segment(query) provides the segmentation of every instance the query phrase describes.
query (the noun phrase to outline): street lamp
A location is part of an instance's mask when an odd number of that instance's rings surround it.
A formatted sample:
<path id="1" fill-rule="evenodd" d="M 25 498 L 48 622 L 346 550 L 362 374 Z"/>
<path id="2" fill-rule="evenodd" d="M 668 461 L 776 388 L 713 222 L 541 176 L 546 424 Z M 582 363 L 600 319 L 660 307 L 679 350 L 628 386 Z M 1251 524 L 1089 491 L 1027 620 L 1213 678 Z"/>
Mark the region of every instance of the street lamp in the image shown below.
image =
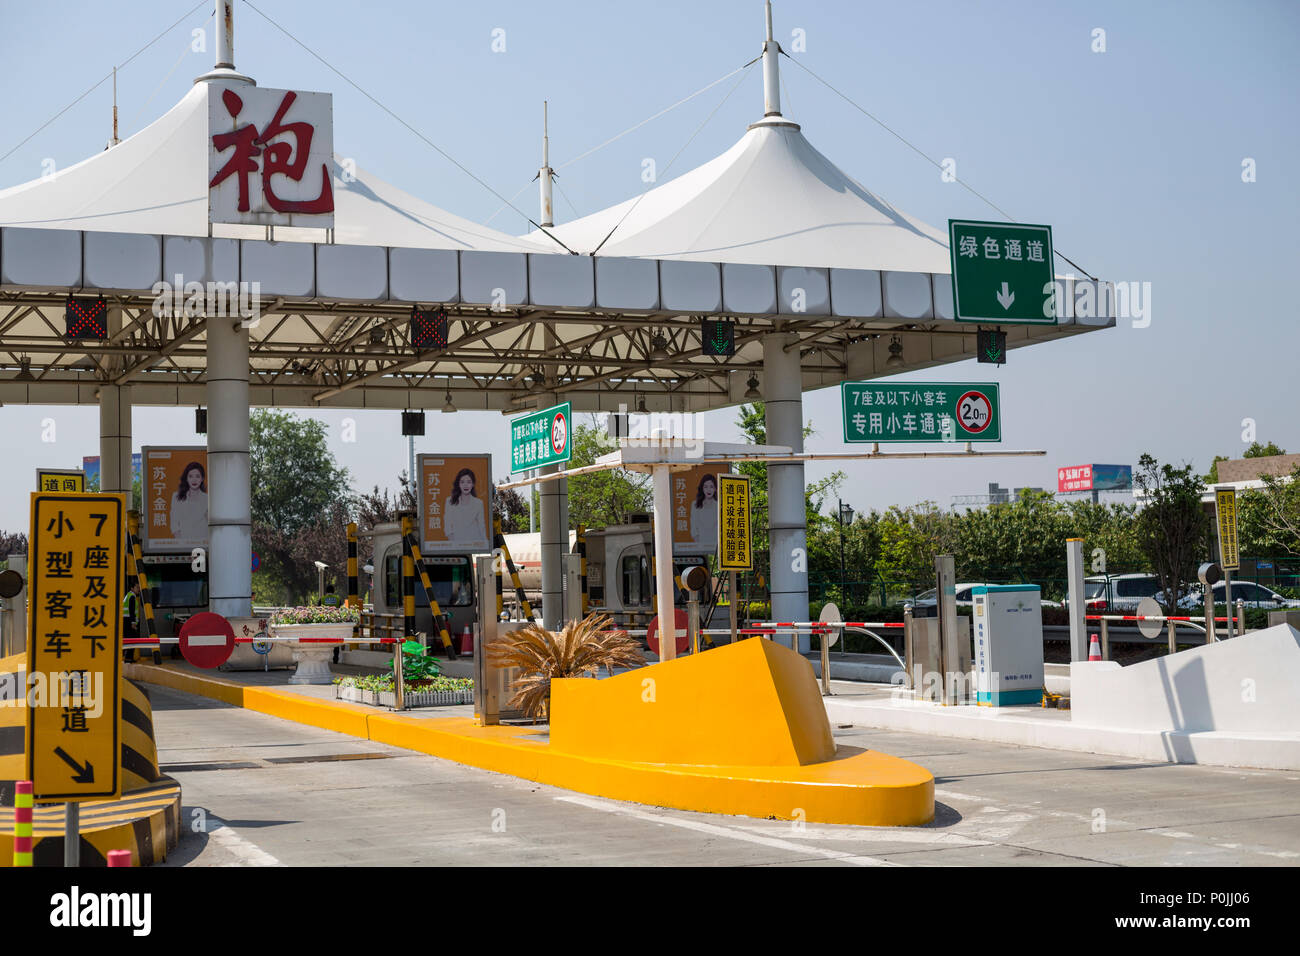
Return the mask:
<path id="1" fill-rule="evenodd" d="M 330 566 L 322 561 L 316 560 L 314 563 L 318 573 L 318 594 L 323 603 L 324 595 L 324 572 Z"/>
<path id="2" fill-rule="evenodd" d="M 851 524 L 853 517 L 853 508 L 837 499 L 838 509 L 838 519 L 840 527 L 841 575 L 841 600 L 847 607 L 846 584 L 845 544 L 844 531 L 846 525 Z"/>

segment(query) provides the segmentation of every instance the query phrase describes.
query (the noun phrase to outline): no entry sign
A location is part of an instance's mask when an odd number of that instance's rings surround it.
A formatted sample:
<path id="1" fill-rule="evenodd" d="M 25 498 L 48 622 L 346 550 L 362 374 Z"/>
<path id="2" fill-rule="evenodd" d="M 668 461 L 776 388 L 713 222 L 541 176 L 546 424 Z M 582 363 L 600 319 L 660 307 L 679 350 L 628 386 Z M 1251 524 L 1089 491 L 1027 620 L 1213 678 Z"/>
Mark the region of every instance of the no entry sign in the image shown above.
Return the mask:
<path id="1" fill-rule="evenodd" d="M 200 668 L 213 669 L 225 663 L 233 652 L 235 642 L 234 631 L 229 621 L 217 613 L 202 612 L 191 617 L 182 628 L 179 637 L 179 643 L 182 654 L 187 661 Z"/>
<path id="2" fill-rule="evenodd" d="M 674 611 L 676 638 L 676 653 L 685 653 L 689 648 L 687 612 L 679 608 Z M 647 644 L 654 653 L 659 654 L 660 650 L 659 633 L 659 618 L 657 614 L 651 621 L 647 630 Z"/>

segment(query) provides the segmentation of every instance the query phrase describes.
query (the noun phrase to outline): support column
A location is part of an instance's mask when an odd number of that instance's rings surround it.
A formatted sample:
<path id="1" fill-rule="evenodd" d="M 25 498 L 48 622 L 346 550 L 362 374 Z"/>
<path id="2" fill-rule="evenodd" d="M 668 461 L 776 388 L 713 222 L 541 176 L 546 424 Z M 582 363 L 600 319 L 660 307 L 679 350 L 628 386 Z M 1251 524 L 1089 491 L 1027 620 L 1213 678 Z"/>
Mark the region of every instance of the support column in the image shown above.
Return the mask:
<path id="1" fill-rule="evenodd" d="M 207 321 L 207 371 L 209 506 L 209 609 L 228 618 L 250 617 L 252 613 L 251 594 L 251 529 L 249 443 L 249 332 L 235 319 L 220 317 Z"/>
<path id="2" fill-rule="evenodd" d="M 673 556 L 673 519 L 672 482 L 669 466 L 665 464 L 652 467 L 652 489 L 653 493 L 656 608 L 659 624 L 659 657 L 661 661 L 673 660 L 676 654 L 676 623 L 674 603 L 675 590 Z"/>
<path id="3" fill-rule="evenodd" d="M 768 463 L 768 500 L 769 516 L 771 619 L 775 621 L 805 621 L 809 614 L 807 563 L 804 463 Z M 763 382 L 767 444 L 789 446 L 796 453 L 803 452 L 803 427 L 800 359 L 797 345 L 788 352 L 785 347 L 798 341 L 793 333 L 769 333 L 764 338 L 764 371 Z M 810 638 L 807 634 L 798 636 L 797 645 L 801 653 L 810 650 Z"/>
<path id="4" fill-rule="evenodd" d="M 132 492 L 132 420 L 131 387 L 105 384 L 99 388 L 100 434 L 100 491 L 105 492 Z M 128 499 L 128 508 L 133 507 Z"/>
<path id="5" fill-rule="evenodd" d="M 567 507 L 567 479 L 542 482 L 539 487 L 540 509 L 540 541 L 543 627 L 553 630 L 558 629 L 564 623 L 563 588 L 563 555 L 568 546 Z M 556 394 L 548 393 L 540 396 L 540 409 L 556 403 Z M 541 474 L 555 473 L 568 465 L 541 468 Z"/>

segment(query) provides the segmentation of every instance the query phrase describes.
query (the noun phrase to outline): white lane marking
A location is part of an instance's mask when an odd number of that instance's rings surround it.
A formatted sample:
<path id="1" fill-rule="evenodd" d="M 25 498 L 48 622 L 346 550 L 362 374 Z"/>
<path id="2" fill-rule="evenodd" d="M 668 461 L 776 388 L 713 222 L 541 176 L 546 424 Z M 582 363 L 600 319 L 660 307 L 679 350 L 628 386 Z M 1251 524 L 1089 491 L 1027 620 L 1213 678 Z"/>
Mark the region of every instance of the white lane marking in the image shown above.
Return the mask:
<path id="1" fill-rule="evenodd" d="M 807 828 L 796 835 L 798 839 L 824 840 L 829 841 L 927 844 L 967 847 L 992 845 L 990 841 L 951 832 L 913 828 L 865 827 L 842 831 Z M 755 826 L 738 826 L 734 829 L 763 834 L 771 832 L 770 828 Z"/>
<path id="2" fill-rule="evenodd" d="M 860 866 L 896 866 L 900 864 L 877 858 L 804 845 L 775 837 L 766 837 L 719 825 L 692 820 L 682 819 L 633 809 L 598 799 L 572 796 L 559 796 L 557 801 L 570 803 L 606 812 L 611 812 L 662 825 L 669 825 L 717 836 L 808 855 L 818 856 Z"/>
<path id="3" fill-rule="evenodd" d="M 207 835 L 216 845 L 228 851 L 238 858 L 238 862 L 228 865 L 237 866 L 257 866 L 268 867 L 283 866 L 283 863 L 237 833 L 224 821 L 214 817 L 209 817 Z"/>

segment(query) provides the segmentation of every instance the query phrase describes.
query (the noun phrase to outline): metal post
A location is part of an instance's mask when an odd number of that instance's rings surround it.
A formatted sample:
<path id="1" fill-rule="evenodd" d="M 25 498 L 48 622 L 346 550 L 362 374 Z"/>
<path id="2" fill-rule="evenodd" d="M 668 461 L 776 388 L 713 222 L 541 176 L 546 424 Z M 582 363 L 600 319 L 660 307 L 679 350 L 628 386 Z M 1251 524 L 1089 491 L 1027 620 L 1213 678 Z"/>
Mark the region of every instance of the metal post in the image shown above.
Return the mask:
<path id="1" fill-rule="evenodd" d="M 404 650 L 403 641 L 399 640 L 394 645 L 394 660 L 393 664 L 395 703 L 395 709 L 399 711 L 405 711 L 404 690 L 403 657 Z"/>
<path id="2" fill-rule="evenodd" d="M 656 609 L 659 620 L 659 656 L 661 661 L 674 660 L 676 639 L 672 550 L 672 505 L 671 474 L 667 464 L 657 464 L 652 467 L 653 505 L 655 513 L 654 532 Z"/>
<path id="3" fill-rule="evenodd" d="M 689 641 L 692 655 L 699 654 L 699 631 L 700 627 L 699 608 L 699 603 L 694 591 L 690 591 L 687 603 Z"/>
<path id="4" fill-rule="evenodd" d="M 1205 631 L 1205 639 L 1207 644 L 1216 642 L 1215 606 L 1212 586 L 1207 586 L 1203 589 L 1205 594 L 1204 605 Z"/>
<path id="5" fill-rule="evenodd" d="M 1238 598 L 1235 603 L 1237 615 L 1237 620 L 1238 626 L 1235 633 L 1239 636 L 1244 634 L 1246 629 L 1245 622 L 1245 604 L 1244 599 Z"/>
<path id="6" fill-rule="evenodd" d="M 1176 653 L 1176 622 L 1171 618 L 1168 622 L 1168 635 L 1169 653 L 1172 654 Z"/>
<path id="7" fill-rule="evenodd" d="M 943 675 L 943 689 L 942 698 L 945 705 L 956 703 L 955 685 L 962 671 L 960 659 L 955 592 L 955 557 L 951 555 L 936 555 L 935 560 L 937 613 L 939 622 L 941 671 Z"/>
<path id="8" fill-rule="evenodd" d="M 913 608 L 909 602 L 904 607 L 904 632 L 905 654 L 905 685 L 914 695 L 916 688 L 913 674 L 914 662 Z"/>
<path id="9" fill-rule="evenodd" d="M 829 653 L 829 626 L 819 634 L 819 644 L 821 664 L 821 679 L 823 696 L 832 696 L 829 681 L 829 666 L 830 662 Z"/>
<path id="10" fill-rule="evenodd" d="M 1086 611 L 1083 582 L 1084 576 L 1084 568 L 1082 550 L 1083 538 L 1071 538 L 1066 541 L 1067 557 L 1068 610 L 1070 630 L 1071 661 L 1086 661 L 1088 656 Z"/>
<path id="11" fill-rule="evenodd" d="M 1100 624 L 1100 635 L 1102 660 L 1109 660 L 1108 641 L 1108 619 L 1103 615 Z"/>
<path id="12" fill-rule="evenodd" d="M 74 868 L 80 866 L 79 804 L 75 802 L 67 802 L 65 808 L 64 867 Z"/>
<path id="13" fill-rule="evenodd" d="M 837 519 L 839 526 L 839 537 L 841 564 L 841 589 L 840 600 L 846 607 L 848 603 L 845 591 L 846 585 L 846 571 L 845 550 L 843 505 L 841 500 L 837 499 Z"/>
<path id="14" fill-rule="evenodd" d="M 1234 636 L 1233 617 L 1233 608 L 1231 584 L 1232 582 L 1231 569 L 1224 568 L 1224 573 L 1225 593 L 1226 637 L 1230 639 Z"/>
<path id="15" fill-rule="evenodd" d="M 733 645 L 738 639 L 738 604 L 739 598 L 737 584 L 737 571 L 729 571 L 729 583 L 728 587 L 730 641 Z"/>

